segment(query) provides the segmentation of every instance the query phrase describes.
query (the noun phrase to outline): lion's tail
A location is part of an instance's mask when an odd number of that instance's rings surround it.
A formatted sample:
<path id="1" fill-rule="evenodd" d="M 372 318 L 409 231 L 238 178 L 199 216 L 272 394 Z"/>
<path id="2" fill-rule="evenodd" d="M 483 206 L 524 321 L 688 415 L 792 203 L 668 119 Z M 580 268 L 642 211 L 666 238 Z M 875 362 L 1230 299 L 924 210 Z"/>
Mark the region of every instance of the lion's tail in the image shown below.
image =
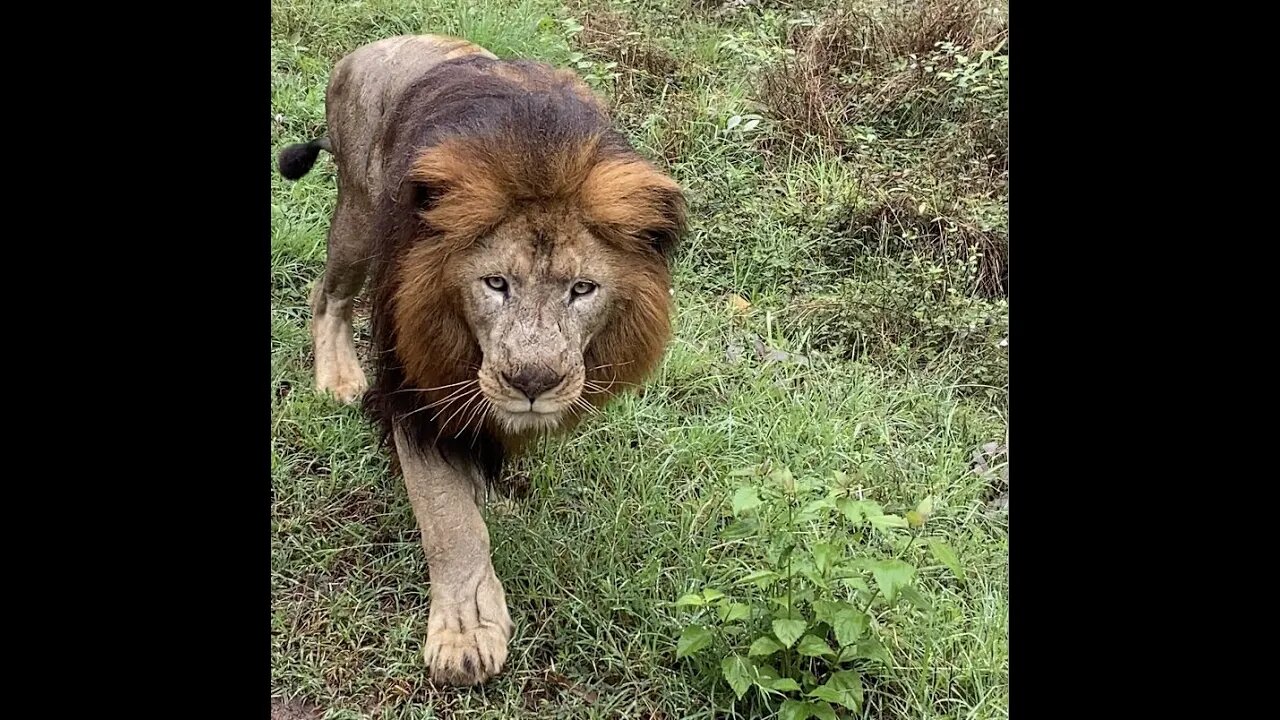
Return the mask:
<path id="1" fill-rule="evenodd" d="M 289 180 L 298 180 L 307 174 L 312 168 L 321 150 L 332 153 L 332 148 L 330 140 L 327 136 L 305 143 L 297 143 L 286 146 L 280 152 L 278 156 L 278 168 L 282 176 Z"/>

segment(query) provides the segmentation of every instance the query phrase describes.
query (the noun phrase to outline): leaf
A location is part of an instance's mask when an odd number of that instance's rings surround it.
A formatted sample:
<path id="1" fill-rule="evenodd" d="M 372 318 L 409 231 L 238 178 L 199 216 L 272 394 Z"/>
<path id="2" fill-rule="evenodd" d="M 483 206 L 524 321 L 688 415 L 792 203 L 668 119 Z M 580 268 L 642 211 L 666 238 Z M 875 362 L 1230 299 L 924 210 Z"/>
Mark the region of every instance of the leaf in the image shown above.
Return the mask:
<path id="1" fill-rule="evenodd" d="M 914 567 L 900 560 L 893 559 L 877 561 L 871 564 L 870 568 L 878 586 L 888 602 L 892 603 L 896 599 L 899 588 L 911 582 L 914 572 Z"/>
<path id="2" fill-rule="evenodd" d="M 721 591 L 716 589 L 704 589 L 702 596 L 708 604 L 716 600 L 724 598 L 725 594 Z"/>
<path id="3" fill-rule="evenodd" d="M 807 623 L 803 620 L 782 618 L 784 619 L 775 619 L 772 623 L 772 628 L 777 638 L 782 644 L 784 648 L 791 647 L 800 636 L 804 633 L 807 628 Z"/>
<path id="4" fill-rule="evenodd" d="M 820 720 L 839 720 L 833 709 L 828 705 L 817 703 L 807 703 L 810 707 L 810 712 L 812 717 L 816 717 Z"/>
<path id="5" fill-rule="evenodd" d="M 918 505 L 915 511 L 926 519 L 933 513 L 934 500 L 932 494 L 923 499 Z"/>
<path id="6" fill-rule="evenodd" d="M 783 646 L 771 637 L 766 635 L 758 638 L 752 643 L 748 652 L 749 656 L 767 656 L 783 649 Z"/>
<path id="7" fill-rule="evenodd" d="M 904 585 L 899 590 L 901 597 L 906 600 L 919 609 L 927 613 L 932 611 L 932 603 L 912 585 Z"/>
<path id="8" fill-rule="evenodd" d="M 721 621 L 725 623 L 730 623 L 750 618 L 751 612 L 750 606 L 742 603 L 733 603 L 721 606 L 720 611 Z"/>
<path id="9" fill-rule="evenodd" d="M 883 515 L 882 507 L 873 501 L 863 500 L 855 500 L 851 498 L 840 498 L 837 502 L 837 507 L 851 523 L 859 523 L 870 517 L 877 517 Z"/>
<path id="10" fill-rule="evenodd" d="M 791 471 L 786 467 L 780 467 L 770 473 L 769 478 L 775 482 L 779 483 L 789 494 L 795 491 L 795 478 Z"/>
<path id="11" fill-rule="evenodd" d="M 806 720 L 813 715 L 812 709 L 813 703 L 802 702 L 788 699 L 784 701 L 779 712 L 779 720 Z"/>
<path id="12" fill-rule="evenodd" d="M 807 634 L 802 637 L 797 648 L 800 654 L 809 657 L 816 657 L 835 656 L 835 652 L 831 649 L 825 641 L 811 634 Z"/>
<path id="13" fill-rule="evenodd" d="M 853 576 L 839 578 L 839 582 L 855 592 L 863 594 L 871 594 L 871 589 L 861 577 Z"/>
<path id="14" fill-rule="evenodd" d="M 738 115 L 733 115 L 728 121 L 726 125 L 726 130 L 731 130 L 737 126 L 743 120 L 742 116 Z"/>
<path id="15" fill-rule="evenodd" d="M 757 525 L 753 520 L 747 519 L 745 520 L 736 520 L 732 522 L 721 531 L 721 537 L 727 540 L 742 539 L 756 535 Z"/>
<path id="16" fill-rule="evenodd" d="M 829 573 L 832 568 L 839 551 L 833 544 L 827 543 L 818 543 L 813 548 L 812 553 L 814 564 L 819 573 L 825 575 Z"/>
<path id="17" fill-rule="evenodd" d="M 847 670 L 834 673 L 826 683 L 812 691 L 809 695 L 840 705 L 850 710 L 856 711 L 863 701 L 863 688 L 859 674 L 855 671 Z"/>
<path id="18" fill-rule="evenodd" d="M 744 477 L 755 476 L 759 474 L 759 467 L 752 467 L 736 469 L 729 472 L 728 477 Z"/>
<path id="19" fill-rule="evenodd" d="M 778 717 L 782 720 L 805 720 L 810 717 L 816 717 L 820 720 L 837 720 L 837 717 L 831 707 L 823 703 L 805 702 L 786 700 L 783 704 Z"/>
<path id="20" fill-rule="evenodd" d="M 748 121 L 742 126 L 742 132 L 748 132 L 754 129 L 759 123 L 760 119 L 756 118 Z"/>
<path id="21" fill-rule="evenodd" d="M 776 668 L 762 661 L 756 661 L 756 683 L 764 689 L 770 688 L 774 682 L 778 681 L 780 676 Z"/>
<path id="22" fill-rule="evenodd" d="M 877 516 L 870 516 L 867 518 L 873 527 L 883 531 L 892 528 L 904 528 L 908 527 L 908 521 L 900 516 L 889 514 L 884 514 Z"/>
<path id="23" fill-rule="evenodd" d="M 811 697 L 817 698 L 831 703 L 842 704 L 841 700 L 843 699 L 842 695 L 836 691 L 823 686 L 815 689 L 808 694 Z"/>
<path id="24" fill-rule="evenodd" d="M 772 560 L 775 566 L 780 567 L 785 565 L 798 545 L 794 541 L 786 540 L 781 548 L 778 548 L 777 556 Z"/>
<path id="25" fill-rule="evenodd" d="M 749 689 L 752 683 L 751 679 L 752 675 L 751 669 L 755 666 L 750 660 L 742 656 L 736 654 L 724 659 L 721 664 L 722 672 L 724 677 L 734 691 L 738 699 L 742 698 Z"/>
<path id="26" fill-rule="evenodd" d="M 783 594 L 767 598 L 765 602 L 779 609 L 773 614 L 777 617 L 792 619 L 803 619 L 802 616 L 792 613 L 789 609 L 795 602 L 804 599 L 795 594 L 789 595 Z"/>
<path id="27" fill-rule="evenodd" d="M 756 667 L 756 672 L 757 678 L 766 682 L 778 679 L 780 676 L 776 668 L 762 661 L 753 661 L 757 662 Z"/>
<path id="28" fill-rule="evenodd" d="M 929 549 L 934 558 L 950 569 L 953 574 L 959 579 L 963 580 L 965 578 L 963 569 L 955 552 L 948 544 L 940 540 L 934 539 L 928 539 L 927 544 Z"/>
<path id="29" fill-rule="evenodd" d="M 855 643 L 866 631 L 869 625 L 869 617 L 861 611 L 850 606 L 837 612 L 832 625 L 838 643 L 843 647 Z"/>
<path id="30" fill-rule="evenodd" d="M 752 487 L 740 487 L 735 491 L 732 501 L 733 514 L 737 516 L 755 509 L 761 505 L 762 501 L 756 488 Z"/>
<path id="31" fill-rule="evenodd" d="M 816 600 L 812 604 L 816 621 L 833 625 L 837 614 L 845 605 L 850 607 L 847 603 L 840 601 Z"/>
<path id="32" fill-rule="evenodd" d="M 825 686 L 834 688 L 841 692 L 848 693 L 856 697 L 857 701 L 861 702 L 863 698 L 863 688 L 859 673 L 852 670 L 846 670 L 834 673 L 825 685 Z M 857 709 L 851 706 L 846 706 L 850 709 Z"/>
<path id="33" fill-rule="evenodd" d="M 761 662 L 755 666 L 755 683 L 761 690 L 763 695 L 765 691 L 787 692 L 798 691 L 802 688 L 794 679 L 780 676 L 777 670 L 772 666 Z"/>
<path id="34" fill-rule="evenodd" d="M 923 526 L 925 522 L 925 516 L 916 511 L 912 510 L 905 513 L 905 518 L 908 524 L 912 528 L 919 528 Z"/>
<path id="35" fill-rule="evenodd" d="M 780 692 L 794 692 L 799 691 L 803 688 L 794 679 L 785 677 L 781 678 L 777 678 L 767 681 L 767 689 L 774 690 Z"/>
<path id="36" fill-rule="evenodd" d="M 827 498 L 822 498 L 808 503 L 799 512 L 797 518 L 797 522 L 804 522 L 818 519 L 823 516 L 818 511 L 835 509 L 835 505 L 833 501 Z"/>
<path id="37" fill-rule="evenodd" d="M 701 594 L 695 593 L 689 593 L 679 598 L 675 604 L 676 607 L 697 606 L 703 606 L 705 603 Z"/>
<path id="38" fill-rule="evenodd" d="M 801 576 L 807 579 L 817 588 L 824 590 L 829 589 L 829 584 L 825 578 L 813 567 L 811 563 L 806 562 L 798 569 L 793 569 L 793 573 L 797 573 Z"/>
<path id="39" fill-rule="evenodd" d="M 838 705 L 841 705 L 841 698 L 839 693 L 830 688 L 824 687 L 815 688 L 809 693 L 809 697 L 813 697 L 829 702 L 834 702 Z"/>
<path id="40" fill-rule="evenodd" d="M 713 641 L 713 635 L 710 630 L 698 625 L 689 625 L 682 631 L 677 644 L 677 658 L 686 657 L 708 646 Z"/>
<path id="41" fill-rule="evenodd" d="M 878 661 L 887 667 L 892 666 L 892 661 L 888 652 L 876 637 L 868 637 L 860 641 L 856 645 L 845 648 L 840 655 L 839 662 L 844 663 L 852 659 L 863 658 Z"/>
<path id="42" fill-rule="evenodd" d="M 754 584 L 762 589 L 773 583 L 779 577 L 776 572 L 769 570 L 756 570 L 743 577 L 737 584 Z"/>

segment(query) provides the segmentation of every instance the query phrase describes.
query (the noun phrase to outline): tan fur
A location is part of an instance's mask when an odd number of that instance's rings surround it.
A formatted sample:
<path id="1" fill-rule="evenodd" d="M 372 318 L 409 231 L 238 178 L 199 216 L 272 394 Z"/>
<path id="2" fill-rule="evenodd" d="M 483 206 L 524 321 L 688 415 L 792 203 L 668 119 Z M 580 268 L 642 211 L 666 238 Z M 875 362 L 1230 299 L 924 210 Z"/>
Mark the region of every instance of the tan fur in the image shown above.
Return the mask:
<path id="1" fill-rule="evenodd" d="M 500 671 L 507 656 L 507 643 L 515 630 L 506 607 L 504 589 L 495 575 L 489 558 L 490 546 L 488 532 L 480 513 L 478 499 L 484 494 L 480 478 L 464 476 L 402 435 L 396 435 L 395 442 L 408 493 L 422 536 L 422 543 L 430 568 L 431 598 L 424 655 L 434 681 L 456 685 L 475 685 Z"/>
<path id="2" fill-rule="evenodd" d="M 319 391 L 329 393 L 345 404 L 359 399 L 368 388 L 368 382 L 359 362 L 354 343 L 352 320 L 352 303 L 350 298 L 326 297 L 321 284 L 316 283 L 311 295 L 311 305 L 314 316 L 311 328 L 313 338 L 316 386 Z"/>
<path id="3" fill-rule="evenodd" d="M 397 387 L 377 388 L 385 397 L 414 398 L 441 437 L 470 432 L 492 438 L 514 452 L 538 431 L 571 429 L 583 413 L 646 377 L 660 361 L 670 334 L 670 280 L 664 254 L 684 227 L 684 199 L 673 181 L 599 130 L 549 155 L 530 145 L 542 130 L 517 127 L 485 134 L 454 134 L 412 155 L 401 177 L 385 175 L 394 162 L 396 131 L 417 121 L 401 100 L 440 63 L 471 54 L 493 59 L 487 50 L 454 38 L 419 36 L 387 39 L 356 50 L 335 65 L 326 99 L 329 135 L 339 170 L 338 202 L 330 229 L 326 273 L 312 297 L 317 388 L 350 403 L 368 387 L 351 339 L 351 305 L 374 255 L 384 252 L 373 310 L 375 326 L 393 329 L 394 346 L 379 351 L 380 382 L 399 382 Z M 447 462 L 440 449 L 397 424 L 391 436 L 428 560 L 432 596 L 423 653 L 433 681 L 459 685 L 480 684 L 502 670 L 513 630 L 501 583 L 492 568 L 488 533 L 480 511 L 485 481 L 476 462 Z M 539 66 L 480 61 L 470 69 L 512 91 L 569 103 L 573 110 L 563 115 L 589 129 L 607 120 L 604 105 L 573 73 Z M 387 203 L 412 187 L 429 188 L 434 197 L 422 212 Z M 395 227 L 411 227 L 414 236 L 400 246 L 389 241 Z M 498 276 L 509 283 L 502 292 L 485 283 Z"/>

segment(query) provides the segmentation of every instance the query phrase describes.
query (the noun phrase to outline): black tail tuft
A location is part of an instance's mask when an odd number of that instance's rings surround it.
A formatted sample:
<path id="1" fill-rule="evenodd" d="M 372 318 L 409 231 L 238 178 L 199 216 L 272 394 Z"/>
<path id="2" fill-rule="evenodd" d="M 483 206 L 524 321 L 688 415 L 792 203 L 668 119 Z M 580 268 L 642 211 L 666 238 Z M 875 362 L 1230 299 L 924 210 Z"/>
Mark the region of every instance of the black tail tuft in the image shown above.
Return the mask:
<path id="1" fill-rule="evenodd" d="M 331 151 L 328 138 L 324 137 L 307 143 L 298 143 L 289 145 L 282 149 L 278 156 L 278 168 L 282 176 L 289 180 L 298 180 L 307 174 L 312 168 L 321 150 Z"/>

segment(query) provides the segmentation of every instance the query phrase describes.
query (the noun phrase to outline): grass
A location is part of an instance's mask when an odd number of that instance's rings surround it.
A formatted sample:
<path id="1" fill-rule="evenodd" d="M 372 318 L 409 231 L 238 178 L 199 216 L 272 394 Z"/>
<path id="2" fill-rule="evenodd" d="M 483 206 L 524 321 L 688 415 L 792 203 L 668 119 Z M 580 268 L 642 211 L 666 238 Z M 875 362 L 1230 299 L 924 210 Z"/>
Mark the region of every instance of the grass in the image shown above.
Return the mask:
<path id="1" fill-rule="evenodd" d="M 914 15 L 897 2 L 762 2 L 736 10 L 707 2 L 510 0 L 472 4 L 456 0 L 274 1 L 273 6 L 273 135 L 276 146 L 322 135 L 324 88 L 331 63 L 363 42 L 406 31 L 461 33 L 499 53 L 573 65 L 612 101 L 619 122 L 640 150 L 668 168 L 690 193 L 692 231 L 678 258 L 676 338 L 661 369 L 643 391 L 620 401 L 573 436 L 548 441 L 510 467 L 511 490 L 496 493 L 487 513 L 498 573 L 518 628 L 505 674 L 479 691 L 436 690 L 426 680 L 420 651 L 427 618 L 427 573 L 409 503 L 360 413 L 313 394 L 306 296 L 323 267 L 325 232 L 335 196 L 334 166 L 326 156 L 297 184 L 274 179 L 272 203 L 273 362 L 273 694 L 331 718 L 723 718 L 755 716 L 719 682 L 715 666 L 674 657 L 683 617 L 671 602 L 689 590 L 732 577 L 742 562 L 720 535 L 736 469 L 772 460 L 800 473 L 861 472 L 865 495 L 900 513 L 933 496 L 930 530 L 956 548 L 966 572 L 961 584 L 921 561 L 920 584 L 934 604 L 931 613 L 888 611 L 881 618 L 893 664 L 869 687 L 861 716 L 882 718 L 995 718 L 1008 716 L 1007 515 L 990 511 L 991 498 L 1007 490 L 1007 472 L 972 470 L 975 449 L 1007 438 L 1007 151 L 1007 108 L 998 63 L 1007 40 L 1001 8 L 973 2 L 927 2 Z M 364 316 L 356 328 L 364 351 Z"/>

